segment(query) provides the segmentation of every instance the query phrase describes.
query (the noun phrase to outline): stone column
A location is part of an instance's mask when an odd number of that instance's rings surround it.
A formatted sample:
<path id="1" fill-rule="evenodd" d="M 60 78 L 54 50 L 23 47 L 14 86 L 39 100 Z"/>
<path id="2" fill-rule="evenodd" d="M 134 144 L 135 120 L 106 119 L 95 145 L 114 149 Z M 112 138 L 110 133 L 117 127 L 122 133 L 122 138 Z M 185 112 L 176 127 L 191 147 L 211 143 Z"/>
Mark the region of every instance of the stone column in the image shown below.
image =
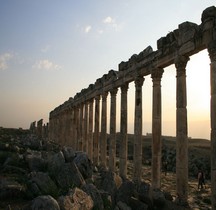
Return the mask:
<path id="1" fill-rule="evenodd" d="M 152 167 L 151 165 L 152 171 L 151 177 L 152 187 L 154 189 L 160 189 L 161 183 L 161 176 L 160 178 L 161 172 L 161 78 L 163 73 L 163 69 L 154 69 L 151 74 L 153 85 L 153 94 L 152 115 Z"/>
<path id="2" fill-rule="evenodd" d="M 36 125 L 35 127 L 36 122 L 35 121 L 31 123 L 30 126 L 30 130 L 32 134 L 35 134 L 36 132 Z M 52 125 L 53 118 L 51 113 L 50 112 L 49 120 L 51 123 Z M 52 126 L 51 125 L 51 127 L 52 127 Z"/>
<path id="3" fill-rule="evenodd" d="M 43 122 L 43 119 L 40 119 L 37 123 L 37 134 L 39 138 L 42 138 Z"/>
<path id="4" fill-rule="evenodd" d="M 74 142 L 73 141 L 74 149 L 77 150 L 78 150 L 78 138 L 79 134 L 78 133 L 80 132 L 78 132 L 79 116 L 79 108 L 76 106 L 74 106 L 74 117 L 73 126 L 73 130 L 74 134 L 73 132 Z"/>
<path id="5" fill-rule="evenodd" d="M 84 152 L 86 152 L 87 154 L 88 150 L 88 141 L 87 137 L 88 131 L 88 102 L 86 102 L 85 105 L 84 121 L 84 131 L 83 142 L 83 146 Z"/>
<path id="6" fill-rule="evenodd" d="M 98 165 L 99 163 L 99 126 L 100 110 L 100 95 L 99 95 L 95 97 L 95 116 L 94 133 L 93 150 L 93 161 L 94 165 Z"/>
<path id="7" fill-rule="evenodd" d="M 91 161 L 93 160 L 93 100 L 92 98 L 89 102 L 89 120 L 88 135 L 88 154 Z"/>
<path id="8" fill-rule="evenodd" d="M 65 118 L 64 122 L 65 130 L 64 135 L 65 141 L 64 145 L 69 146 L 69 112 L 68 107 L 65 111 Z"/>
<path id="9" fill-rule="evenodd" d="M 176 80 L 177 78 L 176 85 L 176 139 L 176 188 L 178 199 L 181 204 L 187 204 L 188 192 L 188 140 L 187 117 L 187 107 L 186 84 L 186 65 L 189 59 L 188 57 L 180 56 L 176 58 L 175 63 L 175 64 L 177 72 Z"/>
<path id="10" fill-rule="evenodd" d="M 59 117 L 57 113 L 55 116 L 54 134 L 54 142 L 57 143 L 58 142 L 58 138 L 59 124 Z"/>
<path id="11" fill-rule="evenodd" d="M 116 161 L 116 95 L 118 90 L 117 88 L 110 91 L 111 97 L 110 115 L 110 131 L 109 148 L 109 168 L 111 171 L 115 171 Z"/>
<path id="12" fill-rule="evenodd" d="M 107 97 L 108 93 L 106 92 L 105 91 L 102 95 L 102 108 L 101 125 L 101 141 L 100 146 L 101 144 L 100 148 L 101 160 L 101 165 L 106 168 L 107 164 L 106 158 L 107 154 Z"/>
<path id="13" fill-rule="evenodd" d="M 57 113 L 57 117 L 56 128 L 56 142 L 59 144 L 61 144 L 61 126 L 62 128 L 61 123 L 61 113 L 59 113 L 61 112 Z"/>
<path id="14" fill-rule="evenodd" d="M 51 115 L 50 113 L 49 116 L 49 128 L 48 139 L 49 141 L 53 141 L 54 137 L 53 139 L 54 133 L 54 119 Z M 33 134 L 33 129 L 32 132 Z M 33 127 L 33 124 L 32 125 Z"/>
<path id="15" fill-rule="evenodd" d="M 81 119 L 80 118 L 80 114 L 81 110 L 80 109 L 80 105 L 77 105 L 76 110 L 76 131 L 77 135 L 76 144 L 76 150 L 80 150 L 79 142 L 81 137 L 80 124 Z"/>
<path id="16" fill-rule="evenodd" d="M 65 123 L 64 127 L 65 125 L 65 144 L 63 145 L 69 146 L 69 127 L 70 121 L 69 123 L 70 120 L 69 115 L 69 111 L 68 107 L 65 111 L 65 120 L 64 125 Z"/>
<path id="17" fill-rule="evenodd" d="M 80 135 L 78 140 L 79 142 L 79 150 L 82 151 L 83 151 L 83 108 L 84 106 L 82 102 L 80 105 L 79 120 L 79 131 Z"/>
<path id="18" fill-rule="evenodd" d="M 67 108 L 67 110 L 65 110 L 65 144 L 66 146 L 70 146 L 70 130 L 71 116 L 70 117 L 71 112 L 70 108 Z"/>
<path id="19" fill-rule="evenodd" d="M 70 120 L 69 135 L 69 144 L 72 148 L 73 147 L 73 143 L 74 139 L 73 134 L 73 120 L 74 116 L 73 109 L 74 108 L 70 107 Z"/>
<path id="20" fill-rule="evenodd" d="M 120 128 L 121 139 L 120 146 L 120 163 L 119 167 L 120 172 L 120 176 L 126 178 L 127 176 L 127 161 L 128 149 L 127 145 L 128 141 L 127 129 L 128 127 L 127 122 L 128 124 L 128 119 L 127 114 L 128 116 L 127 103 L 127 97 L 128 87 L 128 83 L 125 83 L 125 84 L 121 86 L 121 109 Z"/>
<path id="21" fill-rule="evenodd" d="M 71 145 L 75 150 L 75 142 L 74 144 L 75 140 L 75 123 L 74 125 L 75 117 L 75 108 L 73 107 L 71 107 Z"/>
<path id="22" fill-rule="evenodd" d="M 211 61 L 210 68 L 210 77 L 211 95 L 210 107 L 211 125 L 211 179 L 212 205 L 212 210 L 216 210 L 216 41 L 215 41 L 211 43 L 210 43 L 208 47 L 209 56 Z"/>
<path id="23" fill-rule="evenodd" d="M 135 79 L 135 110 L 134 129 L 134 152 L 133 159 L 134 163 L 133 180 L 136 181 L 140 182 L 141 181 L 142 173 L 142 88 L 144 80 L 144 78 L 140 76 Z"/>
<path id="24" fill-rule="evenodd" d="M 60 123 L 61 121 L 61 128 L 60 137 L 61 135 L 60 139 L 60 143 L 61 145 L 65 145 L 65 114 L 66 116 L 64 108 L 61 112 L 60 120 L 61 118 Z"/>

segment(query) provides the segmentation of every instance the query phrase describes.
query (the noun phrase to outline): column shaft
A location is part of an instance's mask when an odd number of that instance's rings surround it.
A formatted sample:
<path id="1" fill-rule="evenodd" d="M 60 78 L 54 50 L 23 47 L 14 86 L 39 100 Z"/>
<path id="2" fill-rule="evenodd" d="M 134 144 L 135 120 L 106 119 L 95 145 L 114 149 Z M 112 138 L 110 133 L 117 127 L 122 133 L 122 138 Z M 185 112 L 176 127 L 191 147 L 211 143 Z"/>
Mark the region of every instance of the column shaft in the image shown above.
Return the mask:
<path id="1" fill-rule="evenodd" d="M 151 179 L 153 189 L 160 189 L 161 183 L 161 176 L 160 178 L 161 172 L 161 79 L 163 71 L 163 69 L 154 69 L 151 75 L 152 76 L 153 88 L 153 94 L 152 115 L 152 176 L 151 174 L 152 181 Z"/>
<path id="2" fill-rule="evenodd" d="M 135 110 L 134 129 L 134 153 L 133 157 L 134 165 L 133 180 L 136 181 L 141 181 L 142 173 L 142 87 L 144 80 L 144 78 L 142 77 L 137 77 L 135 81 Z"/>
<path id="3" fill-rule="evenodd" d="M 120 163 L 119 168 L 120 172 L 120 176 L 126 178 L 127 176 L 127 160 L 128 150 L 127 146 L 128 140 L 127 132 L 128 124 L 127 126 L 128 121 L 127 116 L 128 116 L 127 103 L 127 99 L 128 83 L 125 84 L 121 86 L 121 109 L 120 128 L 120 132 L 121 136 L 120 143 Z"/>
<path id="4" fill-rule="evenodd" d="M 118 89 L 114 89 L 110 91 L 111 95 L 111 99 L 110 114 L 110 131 L 109 148 L 109 168 L 111 171 L 115 171 L 116 161 L 116 96 Z"/>
<path id="5" fill-rule="evenodd" d="M 95 99 L 95 125 L 94 134 L 93 151 L 93 161 L 94 165 L 98 165 L 99 163 L 99 125 L 100 109 L 100 96 L 96 96 Z"/>
<path id="6" fill-rule="evenodd" d="M 176 88 L 176 108 L 177 106 L 176 113 L 176 148 L 176 188 L 179 201 L 182 204 L 187 204 L 188 190 L 188 140 L 187 117 L 187 98 L 186 93 L 187 95 L 186 88 L 186 69 L 185 69 L 187 62 L 189 59 L 188 57 L 178 56 L 175 62 L 175 65 L 177 70 L 177 74 L 176 79 L 177 79 Z"/>
<path id="7" fill-rule="evenodd" d="M 78 109 L 77 112 L 77 123 L 76 121 L 77 125 L 77 150 L 80 150 L 80 143 L 81 135 L 80 124 L 81 118 L 80 117 L 81 113 L 80 115 L 81 110 L 81 106 L 80 105 L 76 108 Z"/>
<path id="8" fill-rule="evenodd" d="M 79 133 L 80 135 L 78 141 L 79 141 L 79 145 L 78 146 L 80 151 L 83 151 L 83 104 L 80 104 L 79 120 Z"/>
<path id="9" fill-rule="evenodd" d="M 89 120 L 88 135 L 88 154 L 91 161 L 93 161 L 93 100 L 92 98 L 89 102 Z"/>
<path id="10" fill-rule="evenodd" d="M 100 149 L 101 157 L 101 165 L 104 167 L 106 167 L 107 163 L 106 159 L 107 153 L 107 97 L 108 93 L 106 92 L 102 94 L 102 109 L 101 126 L 101 142 L 100 146 L 101 145 Z"/>
<path id="11" fill-rule="evenodd" d="M 75 137 L 75 126 L 74 121 L 75 115 L 75 111 L 74 107 L 72 107 L 71 114 L 71 145 L 75 150 L 75 143 L 74 145 Z"/>
<path id="12" fill-rule="evenodd" d="M 87 137 L 88 133 L 88 102 L 86 102 L 85 105 L 84 121 L 84 133 L 83 142 L 83 146 L 84 152 L 86 152 L 87 154 L 88 150 L 88 141 Z"/>

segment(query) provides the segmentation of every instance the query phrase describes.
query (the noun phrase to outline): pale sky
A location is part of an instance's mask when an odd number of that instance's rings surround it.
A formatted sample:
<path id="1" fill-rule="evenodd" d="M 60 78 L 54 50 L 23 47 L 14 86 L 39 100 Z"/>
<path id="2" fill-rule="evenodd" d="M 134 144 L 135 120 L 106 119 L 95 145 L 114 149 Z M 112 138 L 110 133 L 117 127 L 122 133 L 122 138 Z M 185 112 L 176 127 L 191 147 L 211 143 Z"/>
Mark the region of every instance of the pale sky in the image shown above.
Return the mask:
<path id="1" fill-rule="evenodd" d="M 157 51 L 157 40 L 178 28 L 179 23 L 188 21 L 200 24 L 202 11 L 207 7 L 215 5 L 215 0 L 168 0 L 164 1 L 154 0 L 149 1 L 141 0 L 50 0 L 0 0 L 0 123 L 0 127 L 29 128 L 31 122 L 43 118 L 46 124 L 49 117 L 49 112 L 94 82 L 105 74 L 111 69 L 118 70 L 118 64 L 122 61 L 127 61 L 133 54 L 137 54 L 150 45 Z M 209 59 L 207 50 L 191 57 L 187 65 L 188 125 L 188 135 L 194 137 L 209 138 L 210 128 L 210 107 L 209 102 L 210 98 Z M 162 80 L 162 135 L 175 135 L 176 101 L 176 71 L 173 65 L 166 68 Z M 143 87 L 143 133 L 151 133 L 152 82 L 150 77 L 146 77 Z M 134 102 L 134 83 L 130 83 L 128 95 L 129 99 L 129 132 L 133 132 Z M 120 89 L 118 93 L 117 124 L 119 120 L 120 100 Z"/>

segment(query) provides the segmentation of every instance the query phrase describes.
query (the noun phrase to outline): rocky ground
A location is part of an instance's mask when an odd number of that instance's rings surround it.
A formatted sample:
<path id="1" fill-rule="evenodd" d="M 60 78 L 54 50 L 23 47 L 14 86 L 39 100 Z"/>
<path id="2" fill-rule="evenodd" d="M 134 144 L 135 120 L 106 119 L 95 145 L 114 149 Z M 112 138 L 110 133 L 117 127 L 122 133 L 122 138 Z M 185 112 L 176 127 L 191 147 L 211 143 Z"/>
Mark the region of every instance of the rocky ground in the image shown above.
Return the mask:
<path id="1" fill-rule="evenodd" d="M 166 175 L 162 173 L 161 178 L 162 190 L 154 192 L 152 198 L 149 193 L 150 191 L 151 167 L 147 165 L 143 165 L 143 182 L 139 185 L 130 181 L 132 176 L 133 168 L 133 162 L 128 160 L 128 176 L 129 180 L 123 180 L 118 175 L 99 168 L 94 170 L 87 156 L 83 153 L 74 151 L 69 147 L 61 147 L 58 145 L 50 143 L 45 143 L 40 140 L 34 135 L 30 134 L 29 131 L 4 129 L 0 128 L 0 210 L 58 210 L 88 209 L 109 210 L 109 209 L 120 210 L 140 209 L 147 210 L 181 210 L 185 209 L 204 210 L 211 209 L 210 204 L 210 181 L 207 180 L 206 188 L 201 191 L 197 191 L 197 179 L 189 177 L 189 208 L 177 205 L 175 202 L 175 173 L 169 172 Z M 51 195 L 52 197 L 47 196 L 43 197 L 43 195 Z M 45 202 L 48 206 L 44 208 Z"/>
<path id="2" fill-rule="evenodd" d="M 210 210 L 211 208 L 211 202 L 210 198 L 211 194 L 210 184 L 210 180 L 207 180 L 206 187 L 202 190 L 198 190 L 197 187 L 197 180 L 193 178 L 189 178 L 189 203 L 191 210 Z M 175 178 L 175 174 L 171 172 L 167 172 L 166 177 L 164 173 L 162 173 L 162 177 L 161 182 L 162 186 L 162 190 L 169 192 L 170 192 L 173 197 L 174 200 L 175 198 L 176 192 L 175 187 L 176 183 Z M 20 209 L 28 202 L 26 200 L 18 199 L 19 200 L 13 199 L 15 200 L 12 199 L 8 201 L 0 201 L 0 210 L 4 210 L 7 208 L 4 208 L 10 204 L 11 210 Z M 143 180 L 150 184 L 151 170 L 150 166 L 145 166 L 143 167 L 144 173 Z M 131 160 L 129 163 L 128 161 L 128 166 L 129 178 L 133 177 L 132 176 L 132 172 L 133 168 Z"/>
<path id="3" fill-rule="evenodd" d="M 207 210 L 211 209 L 211 185 L 210 180 L 206 180 L 206 184 L 205 189 L 201 190 L 197 190 L 197 179 L 190 177 L 189 178 L 189 189 L 188 187 L 189 193 L 189 199 L 188 199 L 191 209 L 196 210 Z M 171 172 L 167 172 L 167 174 L 163 173 L 161 175 L 161 188 L 163 191 L 170 192 L 173 197 L 173 199 L 175 199 L 176 193 L 176 177 L 175 173 Z M 143 169 L 143 180 L 144 180 L 148 183 L 150 183 L 151 177 L 151 167 L 149 166 L 144 166 Z M 129 177 L 133 176 L 132 175 L 133 165 L 132 167 L 132 163 L 130 160 L 128 169 L 129 171 Z"/>

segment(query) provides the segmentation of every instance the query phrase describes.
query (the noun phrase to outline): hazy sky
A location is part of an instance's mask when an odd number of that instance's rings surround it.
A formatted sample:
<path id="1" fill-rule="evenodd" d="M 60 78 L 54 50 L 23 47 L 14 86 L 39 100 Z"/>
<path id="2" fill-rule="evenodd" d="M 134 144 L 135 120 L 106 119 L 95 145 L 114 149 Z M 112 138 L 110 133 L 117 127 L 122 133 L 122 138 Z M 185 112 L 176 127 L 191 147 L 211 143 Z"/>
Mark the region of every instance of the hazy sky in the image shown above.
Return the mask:
<path id="1" fill-rule="evenodd" d="M 215 0 L 168 0 L 164 1 L 154 0 L 149 1 L 141 0 L 13 0 L 0 0 L 0 122 L 0 126 L 29 128 L 31 122 L 43 118 L 44 122 L 48 122 L 49 112 L 84 88 L 95 82 L 97 78 L 101 77 L 111 69 L 118 70 L 118 64 L 122 61 L 127 61 L 133 54 L 137 54 L 150 45 L 157 51 L 156 44 L 158 39 L 177 28 L 180 23 L 188 21 L 200 24 L 202 11 L 208 7 L 214 5 Z M 209 138 L 210 128 L 209 122 L 210 118 L 209 99 L 210 92 L 209 73 L 209 58 L 206 50 L 190 58 L 187 68 L 188 110 L 188 130 L 189 136 L 196 137 Z M 163 135 L 175 135 L 176 89 L 176 71 L 174 66 L 166 67 L 162 82 L 162 105 Z M 151 132 L 152 81 L 150 77 L 146 77 L 143 88 L 143 133 Z M 129 132 L 133 131 L 134 101 L 134 83 L 130 83 L 129 95 Z M 119 102 L 120 90 L 118 96 L 117 120 L 119 121 Z"/>

